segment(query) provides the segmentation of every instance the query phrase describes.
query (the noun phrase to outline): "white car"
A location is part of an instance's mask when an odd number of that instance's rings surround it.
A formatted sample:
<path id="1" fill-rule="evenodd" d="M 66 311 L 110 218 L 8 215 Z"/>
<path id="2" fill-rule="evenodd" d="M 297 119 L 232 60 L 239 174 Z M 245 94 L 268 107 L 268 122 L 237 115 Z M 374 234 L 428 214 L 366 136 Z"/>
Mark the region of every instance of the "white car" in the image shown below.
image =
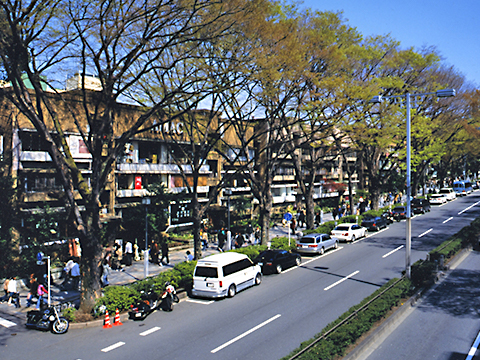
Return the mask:
<path id="1" fill-rule="evenodd" d="M 366 228 L 354 223 L 345 223 L 337 225 L 331 232 L 331 235 L 341 240 L 348 241 L 354 241 L 365 236 L 367 230 Z"/>
<path id="2" fill-rule="evenodd" d="M 434 204 L 439 205 L 446 203 L 448 201 L 447 199 L 447 195 L 445 194 L 432 194 L 429 200 L 430 204 Z"/>
<path id="3" fill-rule="evenodd" d="M 453 188 L 441 188 L 439 193 L 447 195 L 447 199 L 448 201 L 453 200 L 456 198 L 456 194 Z"/>

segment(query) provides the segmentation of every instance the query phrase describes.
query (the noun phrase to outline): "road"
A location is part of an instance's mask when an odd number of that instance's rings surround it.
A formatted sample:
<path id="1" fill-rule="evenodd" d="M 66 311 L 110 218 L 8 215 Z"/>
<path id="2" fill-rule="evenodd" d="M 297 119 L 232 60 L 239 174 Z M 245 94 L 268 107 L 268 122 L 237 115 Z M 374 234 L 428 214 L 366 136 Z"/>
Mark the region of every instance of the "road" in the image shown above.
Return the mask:
<path id="1" fill-rule="evenodd" d="M 304 341 L 311 338 L 329 323 L 394 277 L 400 277 L 405 265 L 405 222 L 403 221 L 352 244 L 344 244 L 337 250 L 318 257 L 303 257 L 302 266 L 285 271 L 279 275 L 265 276 L 262 285 L 241 292 L 231 299 L 212 301 L 188 299 L 177 305 L 172 313 L 158 312 L 152 314 L 143 322 L 127 322 L 122 326 L 110 329 L 96 328 L 70 331 L 62 337 L 36 331 L 25 331 L 21 324 L 7 328 L 0 326 L 0 359 L 124 359 L 136 357 L 162 359 L 278 359 L 286 355 Z M 475 193 L 465 198 L 461 198 L 440 207 L 434 207 L 432 212 L 412 219 L 412 262 L 425 257 L 427 252 L 435 247 L 480 215 L 480 193 Z"/>

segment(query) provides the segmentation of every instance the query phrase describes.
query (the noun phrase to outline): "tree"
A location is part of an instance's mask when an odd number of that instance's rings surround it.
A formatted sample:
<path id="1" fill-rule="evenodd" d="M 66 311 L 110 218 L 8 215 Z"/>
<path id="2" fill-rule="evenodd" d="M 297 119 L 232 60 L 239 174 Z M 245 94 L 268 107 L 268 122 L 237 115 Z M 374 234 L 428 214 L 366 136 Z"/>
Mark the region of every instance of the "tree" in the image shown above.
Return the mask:
<path id="1" fill-rule="evenodd" d="M 171 111 L 170 106 L 188 98 L 198 80 L 188 71 L 192 53 L 198 46 L 226 32 L 232 23 L 227 18 L 242 8 L 248 1 L 232 1 L 227 4 L 221 1 L 166 1 L 132 0 L 124 2 L 55 0 L 38 2 L 39 1 L 0 1 L 1 15 L 7 26 L 0 28 L 0 56 L 11 87 L 2 89 L 2 96 L 8 98 L 31 123 L 48 145 L 48 151 L 64 188 L 67 217 L 77 231 L 82 248 L 82 285 L 81 308 L 88 312 L 93 308 L 95 299 L 101 295 L 99 265 L 102 255 L 102 247 L 100 221 L 101 195 L 107 184 L 114 163 L 123 150 L 125 143 L 139 132 L 153 126 L 153 117 L 165 121 L 165 115 Z M 92 172 L 88 181 L 74 162 L 66 136 L 66 131 L 73 131 L 81 136 L 91 156 Z M 119 102 L 129 99 L 137 104 L 143 99 L 147 99 L 151 88 L 145 87 L 140 80 L 153 72 L 164 82 L 156 83 L 156 88 L 161 90 L 154 102 L 140 102 L 146 109 L 141 115 L 126 117 Z M 78 69 L 81 88 L 75 95 L 78 106 L 74 106 L 66 93 L 56 91 L 55 81 L 62 78 L 62 70 L 67 72 L 73 67 Z M 88 90 L 87 74 L 94 74 L 100 81 L 96 91 Z M 70 112 L 69 121 L 58 112 L 58 101 Z M 85 205 L 85 211 L 80 210 L 77 191 Z M 34 91 L 28 89 L 30 83 Z M 48 80 L 50 74 L 53 80 Z"/>

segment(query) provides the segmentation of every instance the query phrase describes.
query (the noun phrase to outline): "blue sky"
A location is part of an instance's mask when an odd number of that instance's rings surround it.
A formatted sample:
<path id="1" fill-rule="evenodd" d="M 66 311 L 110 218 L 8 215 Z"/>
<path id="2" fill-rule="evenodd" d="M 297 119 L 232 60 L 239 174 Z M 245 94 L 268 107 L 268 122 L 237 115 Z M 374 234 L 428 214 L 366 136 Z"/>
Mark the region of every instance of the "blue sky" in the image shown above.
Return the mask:
<path id="1" fill-rule="evenodd" d="M 405 0 L 395 1 L 387 0 L 383 1 L 365 0 L 303 0 L 302 8 L 309 8 L 321 11 L 343 11 L 343 17 L 347 20 L 349 25 L 356 28 L 363 36 L 389 34 L 401 43 L 401 48 L 429 46 L 435 46 L 442 57 L 445 64 L 452 65 L 469 81 L 478 88 L 480 88 L 480 0 L 460 0 L 456 1 L 438 0 Z"/>

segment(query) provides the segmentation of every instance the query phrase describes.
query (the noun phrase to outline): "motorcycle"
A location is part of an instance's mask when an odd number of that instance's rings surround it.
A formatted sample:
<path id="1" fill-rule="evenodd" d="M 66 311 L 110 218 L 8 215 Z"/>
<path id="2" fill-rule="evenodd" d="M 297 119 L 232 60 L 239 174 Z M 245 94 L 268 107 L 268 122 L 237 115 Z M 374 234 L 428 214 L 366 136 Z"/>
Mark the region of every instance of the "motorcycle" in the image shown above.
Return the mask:
<path id="1" fill-rule="evenodd" d="M 135 320 L 143 320 L 152 312 L 158 308 L 159 302 L 159 296 L 152 288 L 146 292 L 141 290 L 141 297 L 139 301 L 135 305 L 131 305 L 131 309 L 129 312 L 129 318 Z"/>
<path id="2" fill-rule="evenodd" d="M 161 306 L 162 310 L 167 311 L 173 311 L 173 304 L 179 302 L 179 299 L 176 293 L 175 287 L 168 282 L 165 284 L 166 288 L 163 294 L 162 295 L 162 301 Z"/>
<path id="3" fill-rule="evenodd" d="M 44 309 L 38 310 L 34 310 L 28 311 L 27 316 L 26 328 L 41 330 L 49 330 L 55 334 L 63 334 L 67 332 L 69 327 L 69 321 L 64 317 L 60 316 L 60 311 L 55 305 L 50 305 Z"/>

